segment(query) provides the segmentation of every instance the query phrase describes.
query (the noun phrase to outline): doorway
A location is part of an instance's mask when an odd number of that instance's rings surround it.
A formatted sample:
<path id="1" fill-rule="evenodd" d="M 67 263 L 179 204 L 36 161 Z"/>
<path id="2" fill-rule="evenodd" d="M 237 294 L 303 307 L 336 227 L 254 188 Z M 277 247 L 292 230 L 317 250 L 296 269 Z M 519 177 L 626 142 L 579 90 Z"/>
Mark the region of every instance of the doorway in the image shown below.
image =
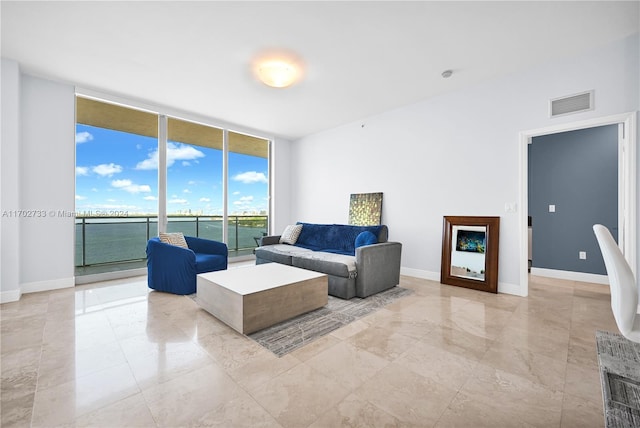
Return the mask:
<path id="1" fill-rule="evenodd" d="M 520 216 L 520 283 L 523 284 L 522 295 L 526 296 L 528 292 L 528 254 L 529 232 L 528 226 L 529 204 L 529 145 L 534 137 L 547 136 L 560 133 L 611 125 L 617 125 L 619 138 L 618 145 L 618 238 L 619 244 L 627 260 L 635 273 L 637 263 L 636 254 L 637 223 L 636 218 L 637 173 L 636 142 L 636 112 L 566 124 L 540 129 L 522 132 L 520 136 L 521 179 L 520 200 L 521 211 Z"/>
<path id="2" fill-rule="evenodd" d="M 618 226 L 618 165 L 619 127 L 615 124 L 532 137 L 529 147 L 529 195 L 528 214 L 531 223 L 532 239 L 529 244 L 532 249 L 532 275 L 573 279 L 588 282 L 606 282 L 606 269 L 592 229 L 593 224 L 603 224 L 612 232 L 617 242 Z"/>

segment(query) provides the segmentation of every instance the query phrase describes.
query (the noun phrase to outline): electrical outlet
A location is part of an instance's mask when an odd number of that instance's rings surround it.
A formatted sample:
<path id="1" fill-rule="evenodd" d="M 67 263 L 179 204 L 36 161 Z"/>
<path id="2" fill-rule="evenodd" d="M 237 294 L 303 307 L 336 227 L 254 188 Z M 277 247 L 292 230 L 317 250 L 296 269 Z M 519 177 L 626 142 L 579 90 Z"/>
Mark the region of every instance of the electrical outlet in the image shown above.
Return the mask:
<path id="1" fill-rule="evenodd" d="M 552 212 L 556 212 L 556 206 L 554 205 L 549 205 L 549 212 L 554 213 Z"/>
<path id="2" fill-rule="evenodd" d="M 585 251 L 580 251 L 579 254 L 579 259 L 584 260 L 588 259 L 587 258 L 586 253 Z"/>

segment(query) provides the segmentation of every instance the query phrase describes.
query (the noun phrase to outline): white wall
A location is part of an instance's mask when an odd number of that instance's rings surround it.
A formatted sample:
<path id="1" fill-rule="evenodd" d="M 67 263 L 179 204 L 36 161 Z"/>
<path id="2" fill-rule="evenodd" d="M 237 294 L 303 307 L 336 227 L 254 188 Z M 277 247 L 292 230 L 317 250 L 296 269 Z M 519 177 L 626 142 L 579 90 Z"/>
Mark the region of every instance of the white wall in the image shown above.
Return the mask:
<path id="1" fill-rule="evenodd" d="M 22 292 L 28 292 L 74 286 L 74 217 L 61 215 L 62 212 L 73 213 L 75 209 L 75 90 L 72 86 L 23 75 L 21 89 L 21 139 L 19 163 L 20 179 L 21 209 L 35 212 L 35 216 L 20 218 L 20 279 Z"/>
<path id="2" fill-rule="evenodd" d="M 1 64 L 1 132 L 0 155 L 0 303 L 16 300 L 20 299 L 19 260 L 20 249 L 19 244 L 20 222 L 18 218 L 14 216 L 14 211 L 19 209 L 20 205 L 19 190 L 19 163 L 20 119 L 19 115 L 20 105 L 20 75 L 18 63 L 3 58 Z"/>
<path id="3" fill-rule="evenodd" d="M 347 222 L 350 193 L 383 192 L 383 223 L 389 225 L 390 240 L 403 242 L 402 268 L 406 274 L 439 280 L 443 215 L 500 216 L 499 292 L 526 295 L 526 286 L 519 280 L 519 213 L 505 213 L 504 204 L 519 201 L 519 132 L 528 130 L 631 111 L 639 110 L 639 41 L 638 34 L 574 58 L 563 59 L 462 90 L 391 111 L 298 140 L 292 144 L 292 215 L 295 220 L 332 223 Z M 548 99 L 595 89 L 596 110 L 554 119 L 548 118 Z"/>
<path id="4" fill-rule="evenodd" d="M 271 229 L 271 233 L 275 234 L 279 234 L 283 231 L 285 227 L 293 221 L 291 217 L 291 201 L 290 197 L 291 193 L 291 142 L 281 138 L 275 138 L 272 147 L 271 161 L 273 169 L 269 172 L 272 176 L 272 203 L 270 207 L 272 216 Z"/>
<path id="5" fill-rule="evenodd" d="M 18 63 L 2 58 L 2 126 L 0 200 L 1 222 L 0 233 L 1 265 L 0 302 L 17 301 L 23 293 L 74 286 L 74 217 L 58 216 L 61 211 L 73 212 L 75 205 L 75 112 L 74 87 L 20 74 Z"/>

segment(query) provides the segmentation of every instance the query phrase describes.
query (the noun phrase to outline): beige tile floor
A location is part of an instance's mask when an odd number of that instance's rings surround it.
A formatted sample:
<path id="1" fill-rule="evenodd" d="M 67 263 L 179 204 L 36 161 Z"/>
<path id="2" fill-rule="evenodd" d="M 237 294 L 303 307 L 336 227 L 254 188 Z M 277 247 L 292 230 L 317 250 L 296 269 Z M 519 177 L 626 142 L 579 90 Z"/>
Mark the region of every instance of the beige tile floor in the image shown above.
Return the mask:
<path id="1" fill-rule="evenodd" d="M 204 426 L 229 427 L 396 427 L 592 427 L 604 426 L 595 347 L 595 329 L 617 331 L 609 305 L 607 286 L 531 277 L 529 298 L 488 294 L 404 276 L 400 285 L 416 292 L 311 344 L 280 358 L 216 320 L 187 297 L 148 291 L 144 276 L 55 291 L 24 295 L 20 301 L 1 305 L 1 427 L 101 426 L 105 427 Z"/>

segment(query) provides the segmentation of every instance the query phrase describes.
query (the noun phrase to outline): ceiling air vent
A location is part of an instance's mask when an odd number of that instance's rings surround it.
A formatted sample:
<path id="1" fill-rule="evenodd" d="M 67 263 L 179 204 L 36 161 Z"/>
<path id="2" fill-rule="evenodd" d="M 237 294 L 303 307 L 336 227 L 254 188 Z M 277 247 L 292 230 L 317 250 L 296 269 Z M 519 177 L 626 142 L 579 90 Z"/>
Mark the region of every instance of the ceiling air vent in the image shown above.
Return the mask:
<path id="1" fill-rule="evenodd" d="M 573 95 L 562 97 L 550 100 L 550 117 L 555 117 L 575 113 L 587 111 L 594 109 L 594 90 L 589 91 Z"/>

